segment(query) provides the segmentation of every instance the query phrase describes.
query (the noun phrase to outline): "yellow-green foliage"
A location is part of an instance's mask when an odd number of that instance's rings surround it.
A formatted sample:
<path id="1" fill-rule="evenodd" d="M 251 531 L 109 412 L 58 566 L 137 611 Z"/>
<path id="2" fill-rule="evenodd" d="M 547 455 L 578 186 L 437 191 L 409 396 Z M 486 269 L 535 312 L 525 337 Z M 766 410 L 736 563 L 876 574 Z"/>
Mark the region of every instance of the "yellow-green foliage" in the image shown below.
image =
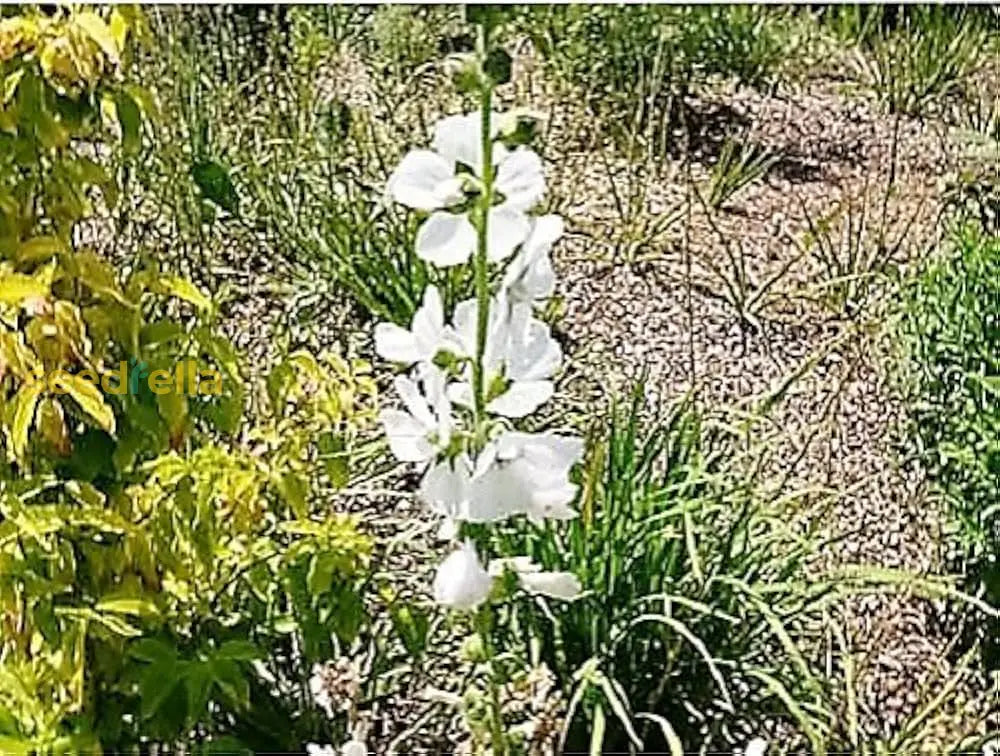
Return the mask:
<path id="1" fill-rule="evenodd" d="M 334 638 L 349 642 L 362 617 L 357 591 L 371 545 L 350 520 L 315 502 L 316 481 L 326 477 L 339 486 L 347 479 L 352 439 L 374 412 L 375 387 L 364 365 L 296 353 L 269 380 L 270 418 L 251 430 L 242 425 L 245 400 L 237 352 L 214 328 L 215 302 L 190 282 L 149 267 L 122 274 L 91 250 L 74 246 L 73 227 L 117 200 L 117 184 L 101 160 L 109 150 L 134 150 L 156 109 L 151 95 L 126 81 L 129 46 L 144 30 L 140 13 L 122 6 L 109 12 L 80 9 L 18 15 L 0 20 L 0 751 L 133 747 L 144 736 L 172 741 L 196 728 L 211 735 L 214 718 L 249 716 L 252 659 L 269 656 L 271 645 L 298 633 L 299 663 L 309 664 L 306 654 L 328 654 Z M 123 362 L 144 371 L 169 370 L 186 359 L 221 373 L 223 389 L 219 395 L 154 394 L 143 380 L 125 387 L 108 377 Z"/>

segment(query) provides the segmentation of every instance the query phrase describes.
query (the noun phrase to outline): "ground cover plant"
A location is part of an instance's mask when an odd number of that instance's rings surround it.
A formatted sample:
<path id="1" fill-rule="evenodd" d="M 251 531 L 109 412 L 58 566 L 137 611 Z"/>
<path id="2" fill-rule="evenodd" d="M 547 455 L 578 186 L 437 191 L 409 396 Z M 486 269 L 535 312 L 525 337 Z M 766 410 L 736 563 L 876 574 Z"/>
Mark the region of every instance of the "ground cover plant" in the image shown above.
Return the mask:
<path id="1" fill-rule="evenodd" d="M 999 736 L 997 552 L 997 165 L 998 38 L 995 9 L 927 7 L 443 6 L 18 6 L 0 11 L 0 749 L 17 753 L 120 751 L 371 753 L 991 753 Z"/>

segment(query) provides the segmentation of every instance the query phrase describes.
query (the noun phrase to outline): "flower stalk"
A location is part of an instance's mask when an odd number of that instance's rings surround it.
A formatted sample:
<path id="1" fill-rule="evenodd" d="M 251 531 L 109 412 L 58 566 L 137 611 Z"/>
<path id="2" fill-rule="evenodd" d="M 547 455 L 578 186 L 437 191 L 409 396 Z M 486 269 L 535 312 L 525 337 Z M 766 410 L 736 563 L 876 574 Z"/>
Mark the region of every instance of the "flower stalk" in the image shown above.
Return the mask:
<path id="1" fill-rule="evenodd" d="M 486 24 L 479 24 L 477 40 L 477 57 L 480 69 L 480 101 L 482 166 L 481 171 L 482 190 L 479 199 L 479 216 L 477 248 L 474 258 L 475 295 L 477 303 L 476 352 L 473 367 L 473 394 L 477 440 L 482 431 L 481 427 L 485 417 L 486 392 L 483 363 L 486 345 L 490 299 L 487 252 L 489 212 L 493 198 L 493 166 L 492 155 L 493 145 L 491 131 L 492 84 L 485 72 L 484 65 L 488 49 L 488 29 Z"/>

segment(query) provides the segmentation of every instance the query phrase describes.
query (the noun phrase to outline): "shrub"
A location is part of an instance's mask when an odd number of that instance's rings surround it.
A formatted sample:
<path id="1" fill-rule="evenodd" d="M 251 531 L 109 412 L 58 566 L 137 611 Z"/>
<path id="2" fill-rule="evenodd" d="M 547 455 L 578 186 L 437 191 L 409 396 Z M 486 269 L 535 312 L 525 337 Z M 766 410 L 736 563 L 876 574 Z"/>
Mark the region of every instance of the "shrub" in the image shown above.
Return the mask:
<path id="1" fill-rule="evenodd" d="M 578 575 L 586 593 L 574 603 L 549 605 L 539 599 L 520 601 L 498 620 L 496 644 L 540 659 L 554 671 L 567 696 L 576 702 L 567 747 L 626 750 L 641 741 L 647 749 L 693 750 L 746 744 L 750 734 L 739 728 L 788 715 L 790 709 L 819 748 L 818 726 L 812 720 L 823 694 L 793 639 L 804 629 L 810 597 L 795 587 L 807 552 L 743 485 L 726 474 L 726 461 L 736 450 L 725 433 L 704 424 L 686 402 L 675 406 L 666 418 L 649 424 L 639 421 L 643 407 L 641 385 L 623 411 L 612 410 L 598 439 L 591 443 L 582 476 L 581 517 L 560 528 L 536 529 L 525 535 L 505 534 L 505 550 L 523 552 L 546 569 L 564 569 Z M 825 590 L 817 582 L 812 600 Z"/>
<path id="2" fill-rule="evenodd" d="M 73 241 L 96 205 L 113 203 L 120 187 L 95 156 L 118 150 L 110 135 L 117 130 L 127 151 L 142 137 L 142 118 L 151 114 L 150 95 L 126 80 L 127 40 L 144 30 L 143 18 L 123 8 L 104 14 L 81 9 L 21 14 L 0 21 L 0 79 L 3 83 L 0 141 L 0 619 L 0 748 L 17 752 L 140 748 L 152 742 L 202 741 L 233 732 L 251 747 L 298 748 L 307 737 L 333 737 L 341 723 L 311 714 L 305 681 L 311 663 L 328 658 L 354 638 L 364 617 L 358 592 L 371 544 L 351 519 L 331 513 L 312 493 L 322 478 L 343 482 L 355 432 L 373 413 L 374 386 L 363 365 L 296 354 L 272 373 L 264 418 L 251 429 L 243 424 L 245 398 L 237 353 L 215 327 L 216 303 L 186 280 L 149 265 L 120 271 Z"/>
<path id="3" fill-rule="evenodd" d="M 967 228 L 956 237 L 952 250 L 940 260 L 932 263 L 907 284 L 898 329 L 911 399 L 912 428 L 926 466 L 949 505 L 956 523 L 972 590 L 983 592 L 986 602 L 1000 607 L 1000 510 L 997 505 L 997 493 L 1000 489 L 1000 237 L 986 236 Z M 1000 630 L 995 621 L 984 630 L 987 668 L 1000 670 Z"/>

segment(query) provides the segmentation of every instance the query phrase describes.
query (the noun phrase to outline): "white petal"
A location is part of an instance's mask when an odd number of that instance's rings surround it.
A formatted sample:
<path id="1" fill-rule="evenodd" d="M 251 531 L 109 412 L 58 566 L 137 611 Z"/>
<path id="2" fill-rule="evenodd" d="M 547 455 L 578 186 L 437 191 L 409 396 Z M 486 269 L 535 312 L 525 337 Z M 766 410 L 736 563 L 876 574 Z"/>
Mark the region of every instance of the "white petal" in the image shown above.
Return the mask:
<path id="1" fill-rule="evenodd" d="M 429 506 L 432 510 L 449 518 L 458 519 L 465 511 L 468 499 L 471 474 L 471 463 L 467 458 L 461 457 L 453 462 L 443 461 L 429 469 L 422 479 L 418 492 L 419 498 Z"/>
<path id="2" fill-rule="evenodd" d="M 495 186 L 505 196 L 505 202 L 514 208 L 523 211 L 529 210 L 541 200 L 545 192 L 545 183 L 541 159 L 531 149 L 519 148 L 507 155 L 498 167 Z"/>
<path id="3" fill-rule="evenodd" d="M 465 407 L 472 407 L 474 403 L 471 384 L 467 382 L 457 382 L 449 385 L 447 391 L 449 399 L 455 404 Z"/>
<path id="4" fill-rule="evenodd" d="M 461 199 L 461 193 L 455 190 L 460 187 L 460 182 L 456 183 L 454 166 L 439 155 L 427 150 L 417 150 L 407 154 L 391 175 L 386 188 L 395 201 L 415 209 L 429 211 L 445 207 Z"/>
<path id="5" fill-rule="evenodd" d="M 397 376 L 394 380 L 394 387 L 409 414 L 422 425 L 425 434 L 436 427 L 435 419 L 427 406 L 427 402 L 415 382 L 404 376 Z"/>
<path id="6" fill-rule="evenodd" d="M 744 751 L 744 756 L 765 756 L 767 750 L 768 742 L 762 738 L 758 737 L 750 741 L 747 745 Z"/>
<path id="7" fill-rule="evenodd" d="M 442 344 L 444 335 L 444 321 L 443 306 L 440 294 L 437 288 L 432 285 L 425 289 L 422 306 L 415 313 L 412 324 L 412 332 L 420 354 L 417 360 L 429 360 L 433 358 Z"/>
<path id="8" fill-rule="evenodd" d="M 519 574 L 519 581 L 528 591 L 562 600 L 572 600 L 578 597 L 582 591 L 582 587 L 578 578 L 571 573 L 565 572 L 537 572 Z"/>
<path id="9" fill-rule="evenodd" d="M 520 244 L 526 239 L 530 229 L 530 223 L 527 217 L 519 210 L 506 203 L 491 208 L 488 215 L 487 232 L 487 256 L 490 262 L 498 262 L 510 256 L 516 248 Z"/>
<path id="10" fill-rule="evenodd" d="M 416 238 L 416 254 L 422 259 L 441 268 L 466 263 L 475 249 L 477 236 L 474 228 L 465 214 L 455 214 L 443 212 L 435 212 L 421 225 Z"/>
<path id="11" fill-rule="evenodd" d="M 418 347 L 417 340 L 413 333 L 397 325 L 390 323 L 380 323 L 376 325 L 374 333 L 376 353 L 382 358 L 390 361 L 411 364 L 421 358 L 421 352 Z"/>
<path id="12" fill-rule="evenodd" d="M 341 756 L 368 756 L 369 752 L 366 744 L 356 739 L 352 739 L 341 746 L 340 753 Z"/>
<path id="13" fill-rule="evenodd" d="M 548 519 L 561 521 L 575 519 L 579 513 L 568 505 L 576 498 L 578 487 L 566 481 L 553 487 L 539 488 L 532 492 L 527 512 L 528 516 L 533 522 L 538 523 Z"/>
<path id="14" fill-rule="evenodd" d="M 475 112 L 468 114 L 461 114 L 445 117 L 436 124 L 432 147 L 447 161 L 461 163 L 471 169 L 478 175 L 482 175 L 481 113 Z M 501 145 L 493 145 L 493 164 L 507 156 Z M 491 116 L 491 136 L 495 136 L 498 130 L 499 116 L 494 112 Z"/>
<path id="15" fill-rule="evenodd" d="M 451 609 L 464 610 L 473 609 L 487 599 L 492 586 L 492 579 L 482 565 L 472 544 L 467 541 L 447 558 L 439 567 L 433 582 L 433 594 L 436 602 Z"/>
<path id="16" fill-rule="evenodd" d="M 379 416 L 389 442 L 391 451 L 398 460 L 405 462 L 423 462 L 428 460 L 433 456 L 434 450 L 427 437 L 426 428 L 408 413 L 396 410 L 382 410 Z"/>
<path id="17" fill-rule="evenodd" d="M 543 380 L 536 381 L 515 381 L 504 393 L 490 401 L 486 407 L 487 411 L 510 418 L 522 418 L 532 413 L 552 396 L 554 388 L 551 381 Z"/>

